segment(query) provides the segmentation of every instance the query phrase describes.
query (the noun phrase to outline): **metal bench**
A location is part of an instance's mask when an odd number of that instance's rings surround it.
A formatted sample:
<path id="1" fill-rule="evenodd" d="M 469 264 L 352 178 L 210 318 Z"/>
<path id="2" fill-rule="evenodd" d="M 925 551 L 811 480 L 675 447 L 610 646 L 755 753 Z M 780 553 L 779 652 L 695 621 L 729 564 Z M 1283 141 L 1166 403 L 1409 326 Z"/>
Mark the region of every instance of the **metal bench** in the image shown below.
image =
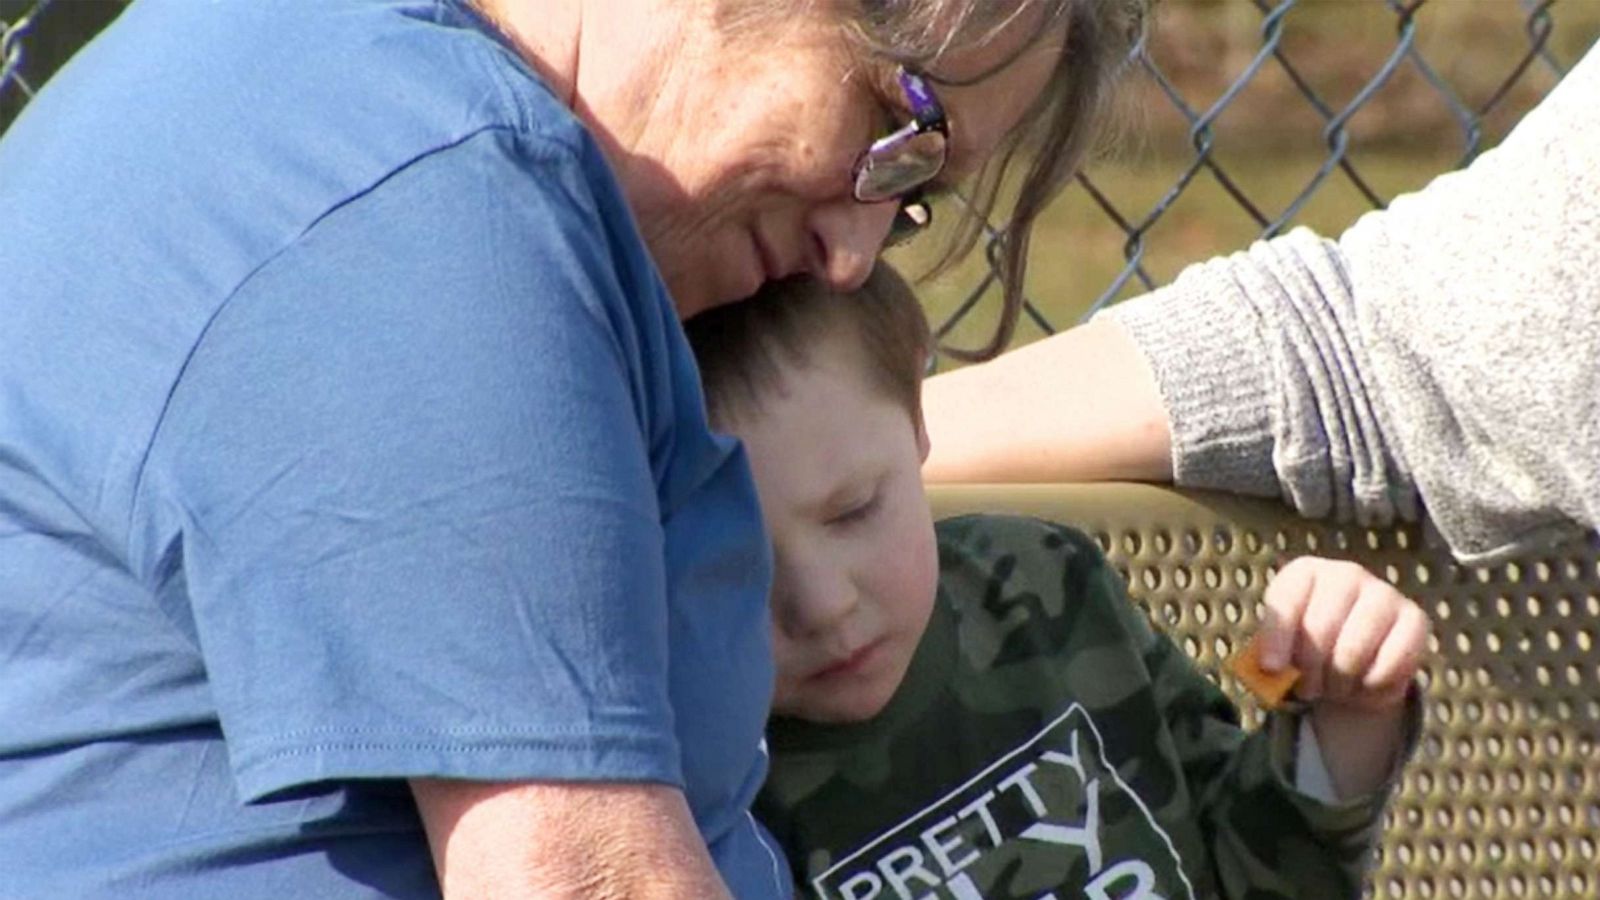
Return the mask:
<path id="1" fill-rule="evenodd" d="M 1392 582 L 1426 608 L 1434 623 L 1433 651 L 1425 667 L 1428 707 L 1424 738 L 1390 812 L 1381 857 L 1370 888 L 1373 896 L 1397 898 L 1600 898 L 1600 754 L 1600 538 L 1488 568 L 1459 566 L 1442 547 L 1424 547 L 1417 527 L 1371 529 L 1305 520 L 1273 502 L 1141 485 L 944 485 L 931 492 L 936 514 L 1010 512 L 1065 522 L 1092 534 L 1126 579 L 1133 599 L 1242 705 L 1247 722 L 1259 721 L 1260 711 L 1218 666 L 1257 625 L 1263 587 L 1277 564 L 1306 553 L 1357 560 Z"/>

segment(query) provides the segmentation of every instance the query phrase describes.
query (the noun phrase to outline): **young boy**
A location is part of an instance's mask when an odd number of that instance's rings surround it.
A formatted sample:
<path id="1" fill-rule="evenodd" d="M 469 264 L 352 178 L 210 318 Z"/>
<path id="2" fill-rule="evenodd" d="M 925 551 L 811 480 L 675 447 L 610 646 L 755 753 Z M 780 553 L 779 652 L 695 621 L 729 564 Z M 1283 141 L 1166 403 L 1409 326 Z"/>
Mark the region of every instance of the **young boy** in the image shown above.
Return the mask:
<path id="1" fill-rule="evenodd" d="M 841 296 L 805 279 L 785 282 L 758 299 L 713 311 L 689 323 L 714 422 L 744 440 L 775 551 L 773 607 L 777 686 L 768 735 L 773 765 L 757 811 L 787 849 L 795 873 L 816 896 L 852 900 L 924 898 L 1241 898 L 1358 896 L 1388 790 L 1413 744 L 1420 718 L 1411 685 L 1429 630 L 1424 614 L 1385 582 L 1348 563 L 1306 558 L 1285 567 L 1267 592 L 1266 667 L 1303 669 L 1297 690 L 1308 711 L 1275 713 L 1258 733 L 1241 732 L 1235 709 L 1173 644 L 1153 633 L 1092 541 L 1072 529 L 1036 520 L 974 515 L 932 524 L 918 469 L 929 448 L 920 413 L 920 381 L 931 340 L 910 288 L 881 265 L 862 290 Z"/>

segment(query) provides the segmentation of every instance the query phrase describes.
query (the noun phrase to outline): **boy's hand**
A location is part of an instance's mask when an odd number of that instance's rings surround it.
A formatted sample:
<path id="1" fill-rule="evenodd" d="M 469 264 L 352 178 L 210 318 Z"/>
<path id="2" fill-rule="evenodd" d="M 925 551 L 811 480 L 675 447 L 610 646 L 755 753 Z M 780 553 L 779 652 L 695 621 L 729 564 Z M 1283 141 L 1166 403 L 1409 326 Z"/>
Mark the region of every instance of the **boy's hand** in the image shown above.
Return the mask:
<path id="1" fill-rule="evenodd" d="M 1386 582 L 1354 563 L 1303 556 L 1287 564 L 1265 591 L 1266 619 L 1260 635 L 1262 668 L 1271 673 L 1292 662 L 1302 673 L 1294 693 L 1313 704 L 1311 720 L 1325 765 L 1340 797 L 1348 799 L 1378 791 L 1392 775 L 1396 759 L 1403 747 L 1404 701 L 1426 650 L 1431 624 L 1423 610 Z"/>
<path id="2" fill-rule="evenodd" d="M 1288 563 L 1265 590 L 1266 617 L 1261 632 L 1261 667 L 1275 673 L 1291 662 L 1302 674 L 1294 693 L 1301 699 L 1312 703 L 1330 702 L 1371 712 L 1396 708 L 1404 699 L 1426 651 L 1431 625 L 1422 609 L 1387 582 L 1355 563 L 1303 556 Z"/>

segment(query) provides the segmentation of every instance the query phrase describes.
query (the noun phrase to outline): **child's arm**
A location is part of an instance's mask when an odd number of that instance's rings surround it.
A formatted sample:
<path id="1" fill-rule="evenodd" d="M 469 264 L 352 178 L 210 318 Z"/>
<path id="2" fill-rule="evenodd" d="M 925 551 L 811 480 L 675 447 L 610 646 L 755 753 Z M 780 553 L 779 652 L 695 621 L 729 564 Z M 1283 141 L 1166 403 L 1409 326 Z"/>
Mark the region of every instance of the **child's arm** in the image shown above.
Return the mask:
<path id="1" fill-rule="evenodd" d="M 1111 604 L 1148 673 L 1152 704 L 1164 723 L 1162 740 L 1171 740 L 1172 762 L 1184 787 L 1184 813 L 1199 825 L 1204 845 L 1190 860 L 1209 871 L 1208 896 L 1238 900 L 1249 897 L 1296 897 L 1302 900 L 1352 900 L 1361 896 L 1381 827 L 1386 798 L 1376 793 L 1341 802 L 1330 802 L 1324 793 L 1299 787 L 1296 772 L 1300 716 L 1272 714 L 1260 730 L 1242 730 L 1236 706 L 1196 666 L 1192 658 L 1168 637 L 1153 630 L 1142 612 L 1122 594 L 1121 578 L 1105 565 L 1102 593 L 1118 602 Z"/>
<path id="2" fill-rule="evenodd" d="M 1324 762 L 1341 799 L 1371 794 L 1388 783 L 1404 743 L 1406 699 L 1427 644 L 1431 624 L 1422 610 L 1388 583 L 1353 563 L 1304 556 L 1287 564 L 1265 591 L 1267 614 L 1261 635 L 1261 666 L 1271 673 L 1291 664 L 1302 672 L 1294 691 L 1299 698 L 1312 704 L 1311 721 Z"/>

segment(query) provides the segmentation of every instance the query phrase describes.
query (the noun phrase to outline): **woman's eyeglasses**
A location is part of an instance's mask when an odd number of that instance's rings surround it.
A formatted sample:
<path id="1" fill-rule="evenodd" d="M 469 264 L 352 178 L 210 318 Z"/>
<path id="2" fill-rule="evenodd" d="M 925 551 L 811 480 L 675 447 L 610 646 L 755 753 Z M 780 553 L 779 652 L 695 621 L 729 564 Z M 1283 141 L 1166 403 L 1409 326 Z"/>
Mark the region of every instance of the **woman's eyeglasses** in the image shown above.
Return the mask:
<path id="1" fill-rule="evenodd" d="M 893 133 L 875 141 L 858 157 L 852 169 L 853 197 L 860 203 L 878 203 L 898 199 L 901 205 L 890 231 L 889 244 L 900 243 L 927 227 L 933 217 L 931 208 L 921 190 L 943 170 L 948 152 L 948 123 L 944 111 L 924 77 L 901 68 L 896 76 L 912 114 L 912 121 Z"/>

